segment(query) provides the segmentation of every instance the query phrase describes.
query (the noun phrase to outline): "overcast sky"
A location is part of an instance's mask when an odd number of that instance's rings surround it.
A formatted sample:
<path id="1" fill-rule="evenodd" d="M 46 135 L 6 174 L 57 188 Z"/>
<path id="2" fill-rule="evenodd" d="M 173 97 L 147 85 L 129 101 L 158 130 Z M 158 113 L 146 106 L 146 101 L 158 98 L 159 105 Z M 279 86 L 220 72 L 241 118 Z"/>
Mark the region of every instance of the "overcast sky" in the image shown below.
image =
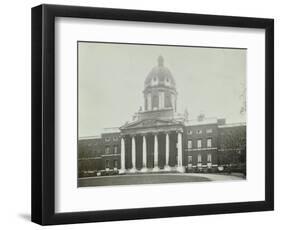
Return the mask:
<path id="1" fill-rule="evenodd" d="M 79 109 L 79 137 L 97 135 L 101 133 L 104 128 L 113 127 L 119 127 L 127 121 L 131 120 L 133 114 L 138 111 L 140 106 L 143 106 L 143 92 L 145 79 L 151 69 L 157 65 L 157 59 L 160 54 L 164 57 L 164 65 L 169 68 L 175 80 L 178 93 L 177 109 L 179 113 L 183 113 L 186 108 L 189 113 L 190 119 L 195 118 L 202 112 L 208 117 L 213 117 L 226 118 L 228 123 L 245 121 L 245 117 L 240 114 L 240 109 L 243 102 L 241 95 L 246 86 L 246 50 L 238 49 L 162 46 L 117 44 L 79 42 L 78 53 Z"/>

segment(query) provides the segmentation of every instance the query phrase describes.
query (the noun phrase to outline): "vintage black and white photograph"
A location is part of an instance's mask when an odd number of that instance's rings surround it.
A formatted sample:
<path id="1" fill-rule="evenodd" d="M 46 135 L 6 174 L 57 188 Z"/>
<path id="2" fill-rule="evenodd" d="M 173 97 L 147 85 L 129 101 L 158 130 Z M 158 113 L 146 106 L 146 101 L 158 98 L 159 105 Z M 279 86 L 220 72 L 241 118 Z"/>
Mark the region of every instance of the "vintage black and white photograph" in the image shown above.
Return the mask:
<path id="1" fill-rule="evenodd" d="M 174 183 L 246 180 L 246 119 L 247 115 L 246 102 L 246 62 L 247 48 L 184 46 L 144 44 L 110 43 L 90 41 L 78 41 L 77 45 L 78 119 L 78 151 L 77 158 L 78 176 L 78 187 Z"/>

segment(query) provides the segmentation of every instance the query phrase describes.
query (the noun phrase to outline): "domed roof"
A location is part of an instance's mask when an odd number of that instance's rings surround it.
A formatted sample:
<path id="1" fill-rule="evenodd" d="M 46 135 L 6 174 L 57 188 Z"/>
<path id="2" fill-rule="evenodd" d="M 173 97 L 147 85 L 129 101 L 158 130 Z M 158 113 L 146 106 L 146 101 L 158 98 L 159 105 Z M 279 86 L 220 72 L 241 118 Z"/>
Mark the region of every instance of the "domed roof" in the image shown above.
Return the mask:
<path id="1" fill-rule="evenodd" d="M 151 86 L 151 87 L 160 86 L 165 86 L 173 88 L 175 88 L 175 81 L 170 71 L 167 67 L 164 66 L 164 60 L 162 56 L 159 56 L 158 59 L 158 65 L 152 68 L 152 70 L 151 70 L 146 78 L 145 83 L 145 88 Z"/>

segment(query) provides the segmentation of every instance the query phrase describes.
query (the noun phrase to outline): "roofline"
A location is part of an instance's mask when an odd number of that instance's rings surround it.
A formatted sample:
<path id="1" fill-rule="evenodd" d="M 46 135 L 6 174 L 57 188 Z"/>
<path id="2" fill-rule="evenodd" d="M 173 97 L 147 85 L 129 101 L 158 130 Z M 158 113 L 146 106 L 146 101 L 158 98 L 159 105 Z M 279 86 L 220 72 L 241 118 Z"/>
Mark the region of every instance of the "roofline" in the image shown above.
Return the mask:
<path id="1" fill-rule="evenodd" d="M 222 125 L 218 125 L 218 128 L 224 128 L 233 127 L 246 126 L 246 122 L 240 122 L 238 123 L 231 123 Z"/>
<path id="2" fill-rule="evenodd" d="M 80 137 L 77 139 L 81 140 L 85 140 L 96 139 L 101 139 L 101 135 L 96 135 L 94 136 L 88 136 Z"/>

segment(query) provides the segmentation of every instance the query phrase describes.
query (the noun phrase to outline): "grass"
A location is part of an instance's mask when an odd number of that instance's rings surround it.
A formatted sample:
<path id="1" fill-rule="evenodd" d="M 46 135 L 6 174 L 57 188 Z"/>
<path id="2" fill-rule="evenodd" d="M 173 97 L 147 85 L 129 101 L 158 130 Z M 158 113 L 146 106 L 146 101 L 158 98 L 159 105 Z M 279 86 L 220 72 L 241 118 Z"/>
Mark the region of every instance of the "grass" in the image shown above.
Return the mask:
<path id="1" fill-rule="evenodd" d="M 148 184 L 150 184 L 171 183 L 190 182 L 199 182 L 210 181 L 210 179 L 203 177 L 199 176 L 195 176 L 184 174 L 136 174 L 132 175 L 128 175 L 110 176 L 98 177 L 86 178 L 82 178 L 78 179 L 78 187 L 101 186 L 124 185 Z"/>

